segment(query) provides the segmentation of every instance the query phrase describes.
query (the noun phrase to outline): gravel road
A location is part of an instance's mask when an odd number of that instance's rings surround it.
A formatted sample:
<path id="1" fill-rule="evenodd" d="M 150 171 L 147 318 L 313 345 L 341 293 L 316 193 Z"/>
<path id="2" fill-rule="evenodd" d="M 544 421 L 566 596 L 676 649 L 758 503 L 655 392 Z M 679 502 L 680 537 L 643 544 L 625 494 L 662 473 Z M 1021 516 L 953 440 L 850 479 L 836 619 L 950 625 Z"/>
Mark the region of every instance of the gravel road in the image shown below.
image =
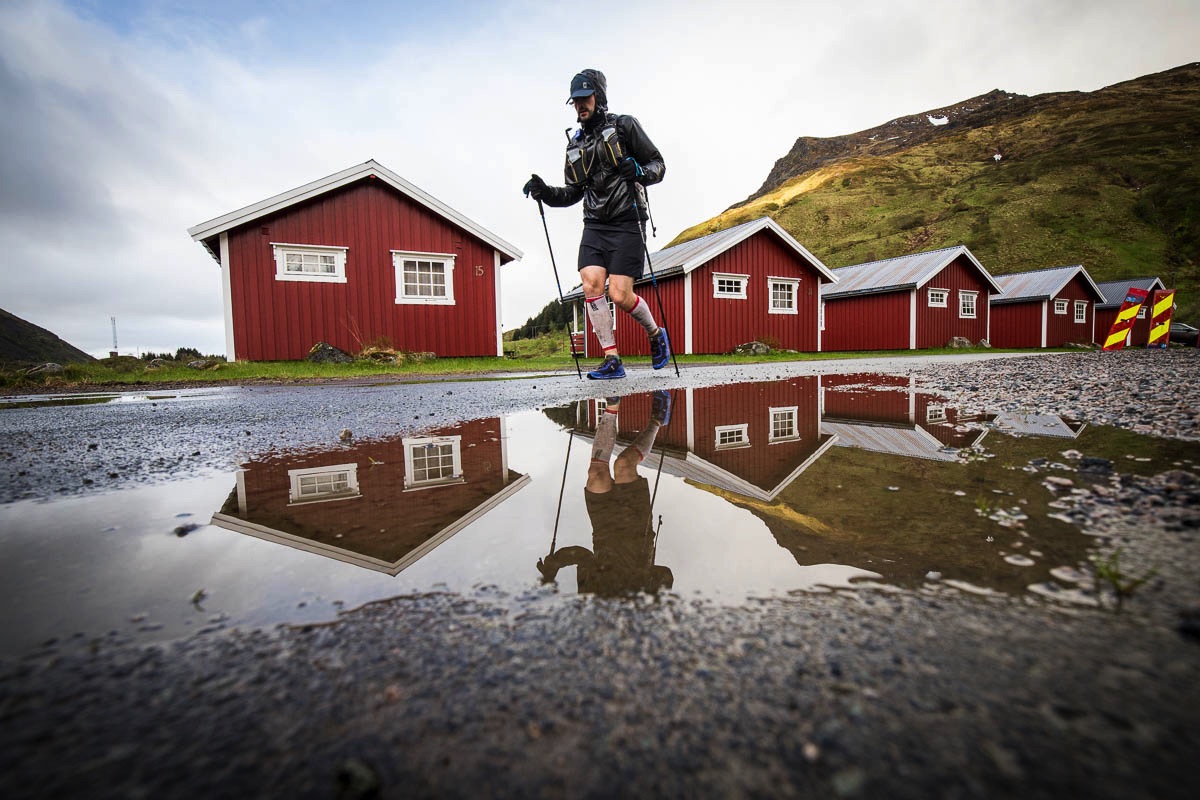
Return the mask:
<path id="1" fill-rule="evenodd" d="M 514 598 L 483 589 L 472 596 L 441 594 L 403 597 L 350 611 L 331 624 L 229 632 L 147 647 L 113 637 L 86 643 L 51 643 L 26 657 L 0 663 L 0 791 L 6 798 L 37 797 L 992 797 L 1192 798 L 1200 788 L 1194 760 L 1200 749 L 1200 515 L 1199 444 L 1194 459 L 1152 477 L 1113 474 L 1108 482 L 1064 492 L 1065 509 L 1105 554 L 1121 549 L 1126 577 L 1157 571 L 1116 613 L 1111 594 L 1097 608 L 1020 597 L 968 595 L 932 580 L 919 592 L 866 589 L 765 600 L 736 609 L 670 596 L 622 601 L 554 596 L 549 588 Z M 5 498 L 92 491 L 80 478 L 114 470 L 113 482 L 163 479 L 181 469 L 223 468 L 253 445 L 327 441 L 345 426 L 364 436 L 560 403 L 606 390 L 559 375 L 479 383 L 443 382 L 359 390 L 352 415 L 319 387 L 295 395 L 301 423 L 250 397 L 269 388 L 197 394 L 190 414 L 183 403 L 135 403 L 116 431 L 57 430 L 0 413 L 8 462 L 26 473 Z M 905 358 L 688 370 L 682 378 L 638 372 L 621 388 L 628 392 L 839 371 L 903 371 L 967 409 L 1050 411 L 1161 437 L 1197 442 L 1200 351 L 1177 349 L 1164 352 L 1078 353 L 1011 358 Z M 59 473 L 48 490 L 36 480 L 50 477 L 28 448 L 76 455 L 46 458 Z M 73 436 L 97 445 L 89 451 L 66 446 Z M 137 447 L 151 448 L 151 458 L 133 461 Z"/>

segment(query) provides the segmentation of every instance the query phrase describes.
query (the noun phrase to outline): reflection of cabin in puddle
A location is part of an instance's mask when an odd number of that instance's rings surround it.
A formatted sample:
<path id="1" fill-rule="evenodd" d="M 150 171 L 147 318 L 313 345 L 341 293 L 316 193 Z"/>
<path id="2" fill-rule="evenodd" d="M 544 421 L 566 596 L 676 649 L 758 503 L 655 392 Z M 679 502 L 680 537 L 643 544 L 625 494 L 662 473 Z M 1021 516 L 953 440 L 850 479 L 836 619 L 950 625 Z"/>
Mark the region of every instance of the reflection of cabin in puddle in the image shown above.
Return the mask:
<path id="1" fill-rule="evenodd" d="M 996 415 L 993 425 L 999 430 L 1010 435 L 1067 438 L 1077 438 L 1086 426 L 1086 423 L 1051 414 L 1042 414 L 1007 412 Z"/>
<path id="2" fill-rule="evenodd" d="M 644 468 L 658 469 L 660 456 L 664 473 L 754 499 L 770 501 L 809 467 L 832 445 L 836 437 L 820 431 L 820 377 L 807 377 L 780 381 L 675 390 L 670 423 L 658 431 L 653 452 L 643 463 Z M 649 421 L 653 396 L 639 393 L 622 399 L 618 422 L 618 443 L 626 446 Z M 607 402 L 593 399 L 575 405 L 572 418 L 557 420 L 576 430 L 590 435 Z"/>
<path id="3" fill-rule="evenodd" d="M 911 377 L 874 374 L 825 375 L 822 382 L 822 432 L 837 436 L 839 446 L 933 460 L 954 461 L 959 459 L 959 450 L 976 445 L 988 432 L 981 424 L 992 419 L 991 415 L 966 415 L 936 396 L 915 390 L 914 381 Z"/>
<path id="4" fill-rule="evenodd" d="M 508 469 L 504 423 L 497 417 L 423 433 L 299 454 L 266 455 L 246 464 L 238 474 L 236 488 L 212 521 L 214 525 L 394 575 L 415 562 L 523 487 L 530 478 Z"/>

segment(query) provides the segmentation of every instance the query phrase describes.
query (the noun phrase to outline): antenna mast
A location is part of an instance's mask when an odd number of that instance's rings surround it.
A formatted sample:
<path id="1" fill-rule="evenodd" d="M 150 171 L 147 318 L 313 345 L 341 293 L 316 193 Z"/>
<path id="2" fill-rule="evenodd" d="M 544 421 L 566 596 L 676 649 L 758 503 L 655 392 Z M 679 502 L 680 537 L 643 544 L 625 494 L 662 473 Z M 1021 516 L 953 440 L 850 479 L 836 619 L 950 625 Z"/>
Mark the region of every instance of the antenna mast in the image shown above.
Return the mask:
<path id="1" fill-rule="evenodd" d="M 112 349 L 109 356 L 115 358 L 118 354 L 117 329 L 117 321 L 115 316 L 110 316 L 112 332 Z"/>

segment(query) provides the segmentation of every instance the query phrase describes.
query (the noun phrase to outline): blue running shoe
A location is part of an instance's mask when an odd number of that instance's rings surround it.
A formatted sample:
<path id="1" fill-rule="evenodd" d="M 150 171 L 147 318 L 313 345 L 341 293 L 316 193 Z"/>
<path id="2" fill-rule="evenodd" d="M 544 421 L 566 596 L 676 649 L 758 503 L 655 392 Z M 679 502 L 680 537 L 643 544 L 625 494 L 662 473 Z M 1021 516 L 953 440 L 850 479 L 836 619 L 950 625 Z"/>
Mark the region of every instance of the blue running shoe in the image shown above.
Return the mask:
<path id="1" fill-rule="evenodd" d="M 671 357 L 671 351 L 667 332 L 665 328 L 660 327 L 658 333 L 650 338 L 652 365 L 653 369 L 658 370 L 666 366 Z"/>
<path id="2" fill-rule="evenodd" d="M 615 356 L 607 356 L 601 365 L 595 369 L 588 372 L 587 377 L 593 380 L 603 380 L 618 379 L 627 377 L 621 359 Z"/>
<path id="3" fill-rule="evenodd" d="M 653 393 L 652 398 L 652 404 L 651 417 L 664 426 L 669 424 L 671 416 L 672 400 L 671 394 L 666 390 L 658 390 Z"/>

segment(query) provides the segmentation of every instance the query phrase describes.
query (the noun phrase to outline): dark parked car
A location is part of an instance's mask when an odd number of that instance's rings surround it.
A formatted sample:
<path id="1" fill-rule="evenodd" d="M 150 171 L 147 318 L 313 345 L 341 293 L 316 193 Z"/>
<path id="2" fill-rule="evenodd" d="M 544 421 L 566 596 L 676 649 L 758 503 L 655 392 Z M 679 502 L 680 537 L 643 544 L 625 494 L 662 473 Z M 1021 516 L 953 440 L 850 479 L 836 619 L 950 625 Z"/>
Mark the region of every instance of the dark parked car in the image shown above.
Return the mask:
<path id="1" fill-rule="evenodd" d="M 1171 322 L 1169 330 L 1169 341 L 1174 344 L 1180 344 L 1194 347 L 1197 346 L 1198 335 L 1200 332 L 1196 327 L 1180 322 Z"/>

